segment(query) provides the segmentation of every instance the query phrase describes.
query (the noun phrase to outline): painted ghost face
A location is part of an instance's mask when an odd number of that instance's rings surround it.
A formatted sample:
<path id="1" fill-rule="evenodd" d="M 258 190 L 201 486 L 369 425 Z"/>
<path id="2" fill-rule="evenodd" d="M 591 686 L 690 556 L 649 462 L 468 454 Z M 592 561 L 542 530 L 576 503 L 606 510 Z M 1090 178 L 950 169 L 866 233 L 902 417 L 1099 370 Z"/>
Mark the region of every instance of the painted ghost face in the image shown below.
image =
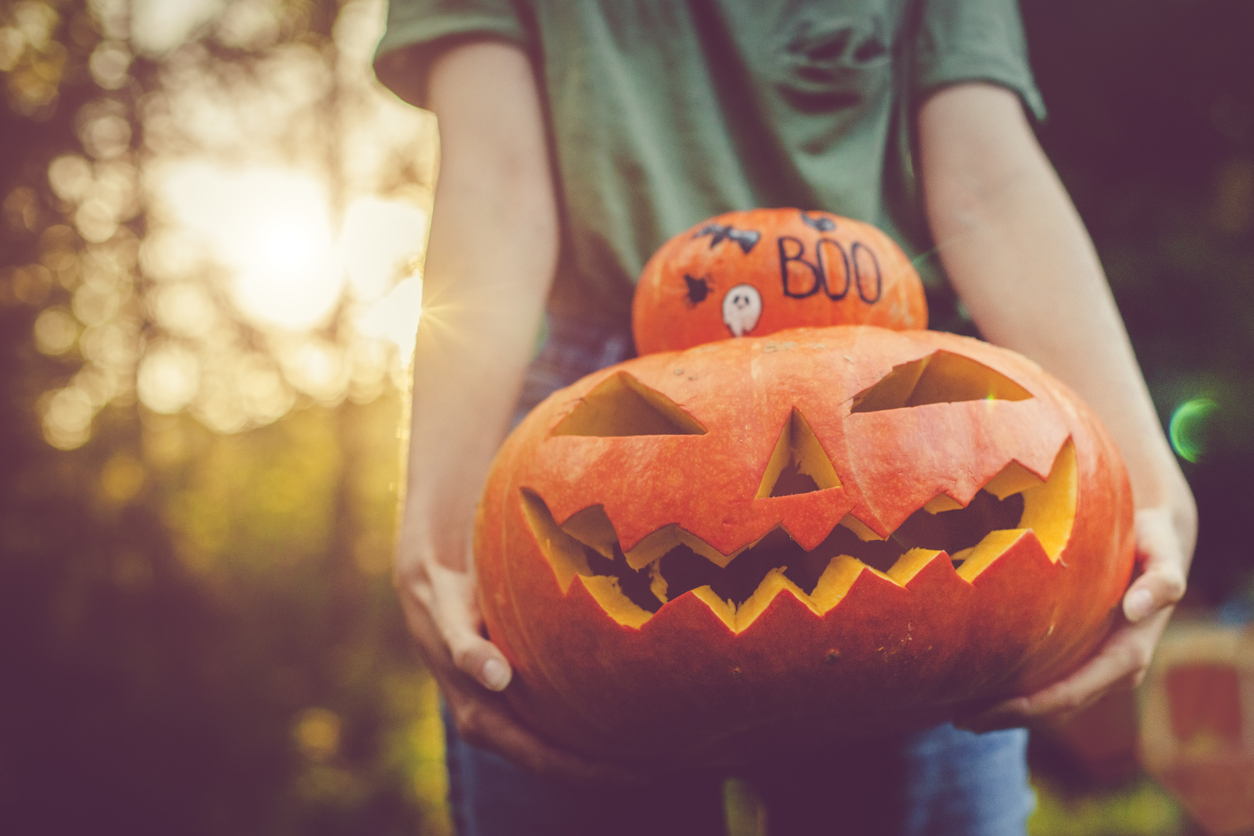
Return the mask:
<path id="1" fill-rule="evenodd" d="M 760 294 L 754 286 L 747 284 L 740 284 L 730 289 L 724 297 L 722 306 L 723 320 L 733 337 L 741 337 L 750 333 L 757 324 L 762 312 L 762 302 Z"/>

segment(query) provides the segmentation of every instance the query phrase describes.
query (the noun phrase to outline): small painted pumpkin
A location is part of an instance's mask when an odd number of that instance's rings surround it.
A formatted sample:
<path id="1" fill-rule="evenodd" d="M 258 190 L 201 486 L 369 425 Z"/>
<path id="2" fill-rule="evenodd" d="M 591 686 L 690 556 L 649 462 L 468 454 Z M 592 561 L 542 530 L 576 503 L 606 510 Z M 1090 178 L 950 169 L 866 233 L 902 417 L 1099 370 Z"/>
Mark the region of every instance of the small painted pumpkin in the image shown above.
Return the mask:
<path id="1" fill-rule="evenodd" d="M 719 339 L 744 336 L 765 336 L 787 327 L 866 324 L 901 330 L 927 328 L 927 311 L 921 280 L 905 253 L 890 237 L 872 225 L 824 212 L 779 208 L 727 213 L 703 222 L 667 241 L 646 264 L 636 289 L 633 304 L 633 330 L 639 354 L 682 349 Z"/>
<path id="2" fill-rule="evenodd" d="M 590 375 L 543 401 L 508 438 L 493 465 L 476 523 L 476 555 L 487 631 L 517 669 L 506 696 L 526 721 L 564 746 L 602 757 L 687 763 L 726 762 L 843 736 L 940 722 L 963 704 L 1030 691 L 1067 673 L 1092 651 L 1110 623 L 1134 564 L 1130 485 L 1114 446 L 1093 415 L 1070 391 L 1015 353 L 956 335 L 852 326 L 793 330 L 640 357 Z"/>

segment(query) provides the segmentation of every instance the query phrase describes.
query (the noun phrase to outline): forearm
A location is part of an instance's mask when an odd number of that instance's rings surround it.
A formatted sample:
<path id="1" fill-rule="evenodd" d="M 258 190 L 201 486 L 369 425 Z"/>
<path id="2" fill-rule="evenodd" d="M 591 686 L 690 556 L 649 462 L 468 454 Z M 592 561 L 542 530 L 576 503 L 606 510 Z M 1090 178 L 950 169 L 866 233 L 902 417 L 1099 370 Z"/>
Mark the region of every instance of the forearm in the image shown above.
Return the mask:
<path id="1" fill-rule="evenodd" d="M 1077 391 L 1094 409 L 1112 433 L 1127 463 L 1138 507 L 1173 505 L 1191 507 L 1186 486 L 1162 431 L 1121 320 L 1090 239 L 1054 171 L 1032 136 L 1016 96 L 1005 90 L 982 84 L 944 89 L 923 105 L 919 117 L 921 161 L 927 213 L 942 263 L 981 332 L 988 340 L 1026 354 Z"/>
<path id="2" fill-rule="evenodd" d="M 431 72 L 430 103 L 440 120 L 441 161 L 424 276 L 423 309 L 416 343 L 404 531 L 401 536 L 417 537 L 449 567 L 459 569 L 468 551 L 473 512 L 488 467 L 504 433 L 534 345 L 558 252 L 557 217 L 539 108 L 525 56 L 507 46 L 489 43 L 458 47 L 438 59 Z"/>
<path id="3" fill-rule="evenodd" d="M 559 230 L 542 110 L 529 60 L 517 46 L 482 40 L 450 48 L 433 64 L 425 100 L 440 119 L 441 161 L 424 278 L 423 303 L 414 361 L 414 382 L 405 497 L 397 553 L 396 583 L 407 622 L 463 740 L 499 753 L 529 769 L 568 780 L 624 780 L 630 776 L 617 767 L 593 763 L 559 749 L 524 727 L 500 693 L 511 681 L 511 667 L 499 648 L 482 637 L 471 551 L 473 515 L 489 466 L 507 426 L 532 352 L 557 261 Z"/>
<path id="4" fill-rule="evenodd" d="M 1095 654 L 1070 675 L 1034 693 L 1008 699 L 963 721 L 976 729 L 1018 726 L 1045 716 L 1077 710 L 1117 684 L 1134 685 L 1143 677 L 1173 605 L 1183 593 L 1196 533 L 1196 512 L 1190 492 L 1166 440 L 1092 244 L 1070 200 L 1028 126 L 1017 97 L 1003 88 L 971 83 L 942 90 L 930 98 L 919 111 L 920 163 L 927 215 L 945 269 L 985 338 L 1027 355 L 1076 390 L 1108 427 L 1127 465 L 1137 508 L 1135 522 L 1139 573 L 1122 599 L 1122 615 Z"/>

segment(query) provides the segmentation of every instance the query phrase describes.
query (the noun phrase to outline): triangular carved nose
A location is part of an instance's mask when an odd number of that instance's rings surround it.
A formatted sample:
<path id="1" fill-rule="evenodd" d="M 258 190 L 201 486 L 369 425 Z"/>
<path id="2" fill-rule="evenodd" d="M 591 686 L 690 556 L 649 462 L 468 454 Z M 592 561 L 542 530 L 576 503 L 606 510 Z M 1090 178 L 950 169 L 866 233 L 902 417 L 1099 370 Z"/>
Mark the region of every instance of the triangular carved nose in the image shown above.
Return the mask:
<path id="1" fill-rule="evenodd" d="M 806 493 L 840 486 L 840 482 L 829 458 L 801 413 L 794 408 L 783 428 L 765 471 L 757 494 L 758 498 L 777 497 Z"/>

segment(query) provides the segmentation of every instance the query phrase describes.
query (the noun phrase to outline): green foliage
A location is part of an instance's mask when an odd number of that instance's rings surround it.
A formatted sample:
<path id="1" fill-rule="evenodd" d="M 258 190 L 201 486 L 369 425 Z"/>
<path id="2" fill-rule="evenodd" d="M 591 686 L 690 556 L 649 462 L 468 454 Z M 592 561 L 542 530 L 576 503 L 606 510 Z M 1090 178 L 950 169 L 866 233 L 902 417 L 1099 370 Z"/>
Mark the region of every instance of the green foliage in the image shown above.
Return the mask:
<path id="1" fill-rule="evenodd" d="M 1029 836 L 1174 836 L 1182 832 L 1183 823 L 1180 810 L 1160 788 L 1146 779 L 1128 787 L 1077 796 L 1069 795 L 1046 783 L 1036 782 L 1038 805 L 1029 822 Z"/>

